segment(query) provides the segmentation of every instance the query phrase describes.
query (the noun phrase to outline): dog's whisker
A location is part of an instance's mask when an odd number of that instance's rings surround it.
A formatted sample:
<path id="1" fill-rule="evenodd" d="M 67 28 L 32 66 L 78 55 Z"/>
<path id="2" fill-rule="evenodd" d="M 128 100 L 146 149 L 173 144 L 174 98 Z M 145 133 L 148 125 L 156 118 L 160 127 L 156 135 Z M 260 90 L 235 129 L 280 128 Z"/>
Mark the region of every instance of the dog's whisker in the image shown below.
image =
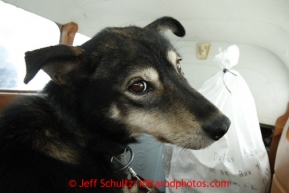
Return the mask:
<path id="1" fill-rule="evenodd" d="M 181 40 L 183 39 L 181 38 L 177 38 L 177 40 L 176 40 L 171 44 L 175 47 L 177 43 Z"/>

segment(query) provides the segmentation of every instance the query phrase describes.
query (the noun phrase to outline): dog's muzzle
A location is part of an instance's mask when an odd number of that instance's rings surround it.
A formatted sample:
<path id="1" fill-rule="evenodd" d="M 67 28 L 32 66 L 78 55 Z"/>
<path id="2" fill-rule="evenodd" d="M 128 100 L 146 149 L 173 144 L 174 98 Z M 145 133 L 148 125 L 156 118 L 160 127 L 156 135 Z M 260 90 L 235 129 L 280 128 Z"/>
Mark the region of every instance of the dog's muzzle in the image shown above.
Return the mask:
<path id="1" fill-rule="evenodd" d="M 229 119 L 225 116 L 221 116 L 214 120 L 209 123 L 205 124 L 203 127 L 204 130 L 212 139 L 217 141 L 218 140 L 225 135 L 229 128 L 231 123 Z"/>

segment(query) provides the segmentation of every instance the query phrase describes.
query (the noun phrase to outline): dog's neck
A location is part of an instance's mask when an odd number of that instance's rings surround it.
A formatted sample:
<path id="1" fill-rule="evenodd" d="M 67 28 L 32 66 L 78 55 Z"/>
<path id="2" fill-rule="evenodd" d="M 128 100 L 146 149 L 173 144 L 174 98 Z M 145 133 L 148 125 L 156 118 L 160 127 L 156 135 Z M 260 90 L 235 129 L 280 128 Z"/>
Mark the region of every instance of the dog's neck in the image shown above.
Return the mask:
<path id="1" fill-rule="evenodd" d="M 73 92 L 81 92 L 68 88 L 70 87 L 61 86 L 51 81 L 46 86 L 42 92 L 46 95 L 48 100 L 53 107 L 60 113 L 59 116 L 67 123 L 71 126 L 85 134 L 92 135 L 96 133 L 115 142 L 125 146 L 130 143 L 135 143 L 137 142 L 136 138 L 131 136 L 124 128 L 123 130 L 123 125 L 116 124 L 112 124 L 112 120 L 108 120 L 103 114 L 103 108 L 95 109 L 95 113 L 93 117 L 89 115 L 85 114 L 86 113 L 85 109 L 80 109 L 77 105 L 81 103 L 79 98 L 73 98 L 73 97 L 68 100 L 67 99 L 68 96 L 73 96 L 77 95 Z"/>
<path id="2" fill-rule="evenodd" d="M 66 104 L 64 101 L 65 96 L 58 93 L 65 93 L 66 96 L 69 96 L 69 92 L 74 92 L 72 91 L 61 87 L 53 82 L 50 82 L 46 87 L 43 92 L 46 96 L 47 100 L 53 108 L 55 108 L 56 115 L 60 121 L 60 122 L 65 123 L 63 128 L 70 136 L 74 136 L 79 141 L 72 141 L 78 148 L 71 150 L 70 149 L 71 155 L 77 155 L 75 156 L 65 156 L 62 161 L 69 162 L 73 164 L 77 164 L 81 162 L 82 153 L 86 153 L 86 155 L 92 155 L 92 159 L 98 159 L 101 154 L 103 159 L 110 160 L 112 156 L 116 156 L 122 154 L 129 143 L 136 142 L 136 139 L 131 137 L 125 136 L 124 137 L 122 133 L 118 133 L 119 128 L 112 128 L 102 122 L 100 126 L 95 128 L 90 128 L 80 123 L 84 122 L 78 110 L 77 105 L 77 99 L 69 100 L 72 104 Z M 68 148 L 59 149 L 59 154 L 63 155 L 66 152 L 70 152 Z M 58 92 L 54 93 L 49 90 L 53 88 L 54 91 L 56 89 L 62 89 L 62 92 Z M 113 134 L 111 134 L 107 131 L 113 131 Z M 64 153 L 62 149 L 66 149 Z M 56 154 L 52 157 L 57 157 Z"/>

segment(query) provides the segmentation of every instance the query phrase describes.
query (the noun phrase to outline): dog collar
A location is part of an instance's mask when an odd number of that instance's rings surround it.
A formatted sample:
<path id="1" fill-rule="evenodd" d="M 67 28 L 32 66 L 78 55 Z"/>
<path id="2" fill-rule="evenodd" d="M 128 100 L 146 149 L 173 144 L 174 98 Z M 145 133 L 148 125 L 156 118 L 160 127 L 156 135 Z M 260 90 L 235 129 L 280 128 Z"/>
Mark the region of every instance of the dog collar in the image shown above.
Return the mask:
<path id="1" fill-rule="evenodd" d="M 152 192 L 151 191 L 151 189 L 142 181 L 134 170 L 130 166 L 133 160 L 134 156 L 134 154 L 132 150 L 128 145 L 124 150 L 125 151 L 121 154 L 117 156 L 112 156 L 111 158 L 111 162 L 115 161 L 114 160 L 120 165 L 122 165 L 122 167 L 115 170 L 118 171 L 122 171 L 126 169 L 128 170 L 130 174 L 138 180 L 142 185 L 144 187 L 148 190 L 148 193 Z M 131 153 L 130 154 L 130 158 L 129 161 L 126 160 L 127 152 Z M 117 158 L 118 157 L 120 157 L 120 159 L 124 159 L 126 163 L 124 165 L 122 161 Z"/>

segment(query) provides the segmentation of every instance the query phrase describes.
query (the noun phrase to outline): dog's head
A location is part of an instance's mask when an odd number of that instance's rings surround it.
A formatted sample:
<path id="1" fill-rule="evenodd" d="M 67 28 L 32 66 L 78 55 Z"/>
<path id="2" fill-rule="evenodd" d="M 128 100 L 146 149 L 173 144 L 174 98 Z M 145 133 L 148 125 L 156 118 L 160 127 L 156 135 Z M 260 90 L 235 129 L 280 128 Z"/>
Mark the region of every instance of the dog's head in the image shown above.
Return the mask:
<path id="1" fill-rule="evenodd" d="M 122 28 L 106 28 L 90 40 L 78 47 L 60 45 L 44 48 L 26 53 L 27 73 L 24 82 L 28 83 L 37 73 L 41 68 L 55 81 L 50 83 L 66 96 L 68 101 L 73 101 L 73 104 L 62 100 L 64 108 L 66 103 L 76 107 L 72 109 L 78 112 L 74 118 L 90 131 L 103 133 L 116 139 L 124 136 L 128 139 L 142 133 L 150 134 L 160 141 L 175 144 L 182 147 L 193 149 L 204 148 L 220 138 L 225 134 L 230 124 L 229 119 L 225 116 L 212 104 L 190 86 L 182 74 L 180 64 L 181 58 L 174 48 L 164 36 L 163 32 L 167 29 L 171 30 L 174 34 L 181 37 L 185 35 L 185 31 L 182 25 L 175 19 L 168 17 L 163 17 L 143 28 L 133 26 Z M 51 89 L 48 94 L 53 95 Z"/>

